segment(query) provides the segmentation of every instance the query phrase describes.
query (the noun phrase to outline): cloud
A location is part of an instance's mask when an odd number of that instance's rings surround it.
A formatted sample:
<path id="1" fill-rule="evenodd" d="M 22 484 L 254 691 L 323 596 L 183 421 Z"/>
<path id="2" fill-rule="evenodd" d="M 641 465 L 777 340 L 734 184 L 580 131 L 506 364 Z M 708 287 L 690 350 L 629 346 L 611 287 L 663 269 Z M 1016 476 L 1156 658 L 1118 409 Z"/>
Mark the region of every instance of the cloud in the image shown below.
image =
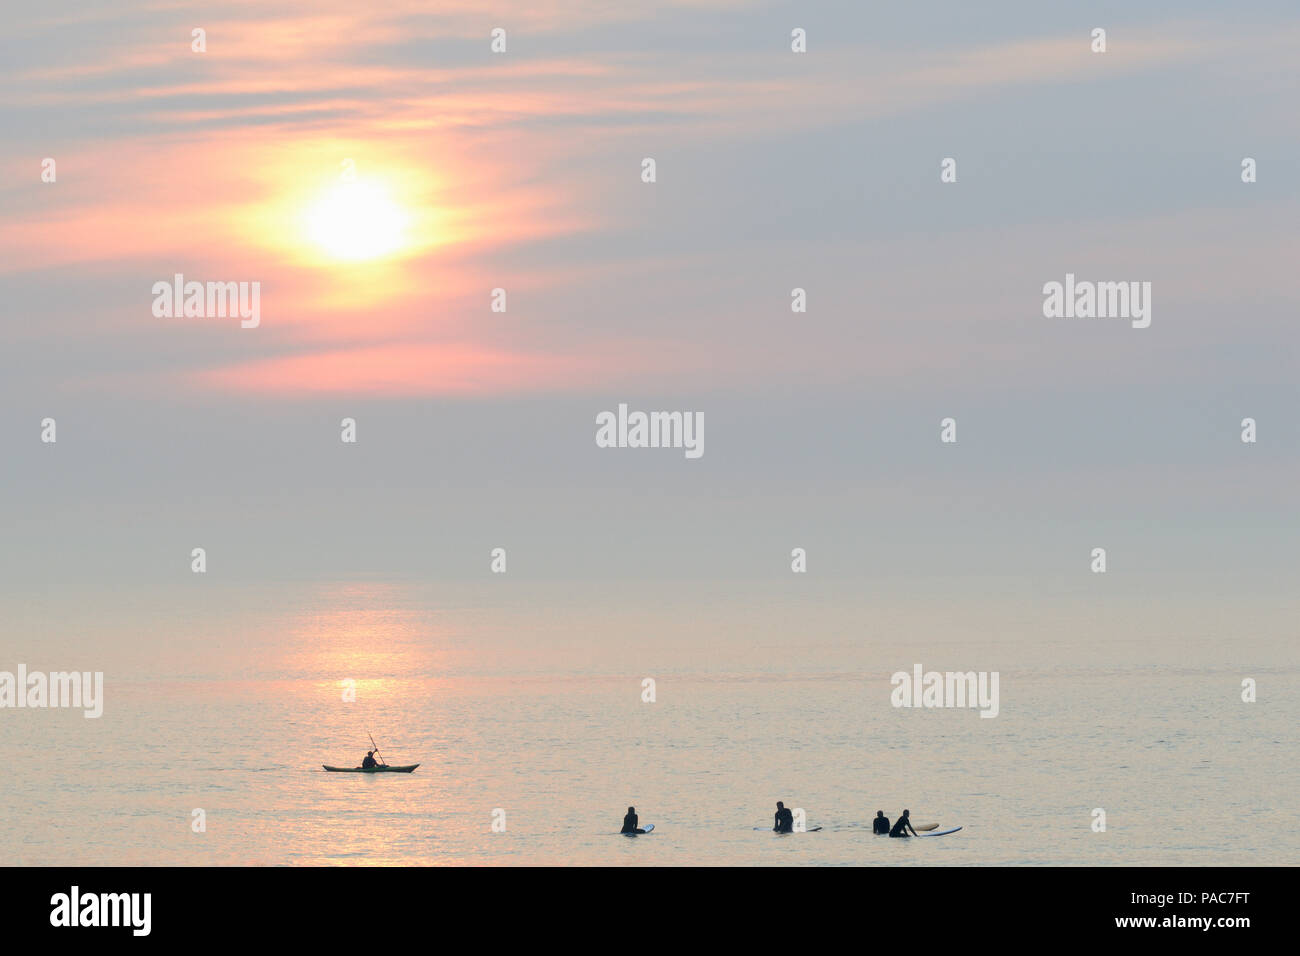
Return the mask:
<path id="1" fill-rule="evenodd" d="M 437 395 L 506 395 L 537 390 L 563 391 L 578 384 L 596 385 L 598 377 L 611 377 L 611 369 L 599 376 L 600 364 L 589 357 L 570 357 L 495 350 L 469 344 L 433 344 L 407 343 L 360 347 L 248 361 L 200 374 L 200 380 L 219 389 L 248 394 L 276 394 L 293 398 L 306 398 L 326 394 L 347 394 L 386 397 Z"/>
<path id="2" fill-rule="evenodd" d="M 93 319 L 79 309 L 59 318 L 61 330 L 97 336 L 105 315 L 137 335 L 155 334 L 144 289 L 169 276 L 263 282 L 265 320 L 246 361 L 189 361 L 192 386 L 282 394 L 364 390 L 400 395 L 569 388 L 577 378 L 604 383 L 611 355 L 624 364 L 625 379 L 760 383 L 784 376 L 827 383 L 929 373 L 950 380 L 971 374 L 965 353 L 936 351 L 910 328 L 955 328 L 1020 314 L 1016 288 L 1035 289 L 1047 275 L 994 287 L 1007 259 L 1045 248 L 1055 223 L 1022 223 L 991 193 L 963 220 L 963 198 L 947 204 L 879 175 L 867 186 L 854 149 L 899 149 L 896 120 L 976 108 L 1010 137 L 1027 124 L 1014 97 L 1045 90 L 1090 90 L 1142 74 L 1183 75 L 1249 59 L 1257 79 L 1300 38 L 1294 23 L 1236 26 L 1178 20 L 1112 30 L 1112 53 L 1090 54 L 1086 31 L 905 47 L 866 29 L 817 34 L 809 55 L 788 53 L 788 27 L 770 9 L 727 32 L 748 8 L 732 3 L 553 2 L 520 5 L 500 21 L 472 2 L 387 4 L 379 11 L 351 3 L 225 4 L 208 21 L 172 4 L 135 5 L 119 22 L 107 4 L 80 20 L 29 13 L 8 41 L 47 49 L 50 57 L 19 60 L 0 89 L 0 109 L 16 144 L 4 166 L 7 215 L 0 225 L 0 276 L 60 270 L 141 274 L 140 299 L 103 298 Z M 387 262 L 362 266 L 332 263 L 302 238 L 298 220 L 346 160 L 389 185 L 413 218 L 410 241 Z M 1124 250 L 1172 272 L 1175 262 L 1206 263 L 1215 239 L 1182 227 L 1197 222 L 1241 230 L 1241 222 L 1207 214 L 1197 193 L 1180 210 L 1116 242 L 1120 222 L 1154 217 L 1131 207 L 1110 214 L 1098 238 L 1076 221 L 1075 248 Z M 790 286 L 816 280 L 819 314 L 797 338 L 772 331 Z M 935 251 L 988 287 L 976 306 L 960 307 L 935 282 Z M 851 320 L 855 295 L 910 318 L 883 330 L 865 356 Z M 1023 366 L 1030 347 L 1005 339 L 983 345 L 985 369 Z M 678 48 L 638 50 L 636 41 L 650 28 L 696 39 Z M 653 154 L 664 160 L 662 181 L 651 191 L 636 179 L 640 159 Z M 487 312 L 487 295 L 498 285 L 510 289 L 513 312 L 500 321 Z M 512 31 L 509 56 L 488 53 L 488 31 L 497 24 Z M 36 182 L 43 154 L 60 162 L 57 186 Z M 1182 271 L 1183 288 L 1214 288 L 1208 272 Z M 208 29 L 209 53 L 190 53 L 189 29 Z M 879 292 L 862 293 L 855 272 L 878 269 Z M 938 222 L 953 236 L 939 243 L 919 234 Z M 1234 254 L 1249 261 L 1262 238 L 1245 238 Z M 850 26 L 866 26 L 866 14 L 845 9 Z M 173 373 L 160 349 L 153 375 Z"/>

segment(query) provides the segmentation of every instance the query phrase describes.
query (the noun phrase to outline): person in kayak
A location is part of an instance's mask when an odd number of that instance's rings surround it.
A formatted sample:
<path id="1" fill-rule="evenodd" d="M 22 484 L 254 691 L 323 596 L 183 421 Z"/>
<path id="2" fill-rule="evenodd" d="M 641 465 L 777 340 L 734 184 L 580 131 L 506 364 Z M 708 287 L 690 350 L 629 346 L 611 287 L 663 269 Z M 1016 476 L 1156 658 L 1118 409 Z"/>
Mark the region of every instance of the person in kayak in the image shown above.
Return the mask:
<path id="1" fill-rule="evenodd" d="M 910 813 L 909 809 L 904 809 L 901 816 L 897 821 L 889 832 L 889 837 L 909 837 L 907 830 L 911 830 L 911 835 L 917 835 L 916 831 L 912 826 L 909 819 Z"/>
<path id="2" fill-rule="evenodd" d="M 877 816 L 873 821 L 873 834 L 886 834 L 890 833 L 890 822 L 888 818 L 883 815 L 883 811 L 877 810 Z"/>
<path id="3" fill-rule="evenodd" d="M 631 833 L 636 835 L 647 832 L 639 827 L 639 819 L 634 807 L 629 806 L 628 811 L 624 818 L 622 828 L 620 833 L 625 834 Z"/>
<path id="4" fill-rule="evenodd" d="M 361 765 L 362 769 L 369 769 L 374 768 L 378 765 L 373 755 L 374 751 L 368 752 Z"/>
<path id="5" fill-rule="evenodd" d="M 785 808 L 783 802 L 778 801 L 776 805 L 777 809 L 775 814 L 774 825 L 774 831 L 780 833 L 788 833 L 793 832 L 793 814 L 789 809 Z"/>

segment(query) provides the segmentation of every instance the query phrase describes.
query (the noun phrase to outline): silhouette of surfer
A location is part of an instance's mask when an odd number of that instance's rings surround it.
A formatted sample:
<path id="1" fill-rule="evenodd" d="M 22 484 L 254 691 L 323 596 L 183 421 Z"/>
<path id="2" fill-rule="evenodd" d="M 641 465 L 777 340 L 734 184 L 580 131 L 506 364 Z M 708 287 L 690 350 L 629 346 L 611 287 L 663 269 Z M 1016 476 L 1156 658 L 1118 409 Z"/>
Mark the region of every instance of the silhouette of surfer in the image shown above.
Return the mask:
<path id="1" fill-rule="evenodd" d="M 910 822 L 910 810 L 904 809 L 901 816 L 897 821 L 889 832 L 889 837 L 909 837 L 907 830 L 911 830 L 911 835 L 918 835 Z"/>
<path id="2" fill-rule="evenodd" d="M 375 751 L 370 751 L 363 760 L 362 765 L 362 769 L 369 769 L 377 767 L 378 765 L 373 755 Z"/>
<path id="3" fill-rule="evenodd" d="M 793 815 L 791 811 L 784 806 L 783 802 L 778 801 L 776 805 L 777 809 L 775 814 L 774 827 L 774 831 L 780 833 L 788 833 L 793 832 Z"/>
<path id="4" fill-rule="evenodd" d="M 886 834 L 890 833 L 890 822 L 888 818 L 883 815 L 883 811 L 878 810 L 876 818 L 873 821 L 873 834 Z"/>
<path id="5" fill-rule="evenodd" d="M 620 833 L 627 834 L 642 834 L 646 832 L 644 829 L 639 828 L 639 820 L 634 807 L 629 806 L 628 811 L 624 818 L 622 828 Z"/>

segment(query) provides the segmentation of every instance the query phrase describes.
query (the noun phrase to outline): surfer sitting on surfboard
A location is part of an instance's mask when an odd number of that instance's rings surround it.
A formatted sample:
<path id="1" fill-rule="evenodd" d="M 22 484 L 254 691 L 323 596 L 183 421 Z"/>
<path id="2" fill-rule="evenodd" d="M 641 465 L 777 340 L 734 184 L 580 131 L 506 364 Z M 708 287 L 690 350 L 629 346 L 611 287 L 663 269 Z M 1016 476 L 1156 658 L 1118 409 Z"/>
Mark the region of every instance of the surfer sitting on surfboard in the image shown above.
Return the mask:
<path id="1" fill-rule="evenodd" d="M 373 756 L 374 751 L 368 752 L 361 765 L 362 769 L 370 769 L 376 767 L 377 763 Z"/>
<path id="2" fill-rule="evenodd" d="M 883 816 L 883 811 L 878 810 L 876 818 L 873 821 L 873 834 L 886 834 L 890 833 L 890 822 L 888 818 Z"/>
<path id="3" fill-rule="evenodd" d="M 620 832 L 624 834 L 633 833 L 633 834 L 646 832 L 638 827 L 639 820 L 634 807 L 629 806 L 628 811 L 624 818 L 622 828 Z"/>
<path id="4" fill-rule="evenodd" d="M 778 801 L 776 805 L 777 809 L 774 822 L 774 831 L 780 833 L 788 833 L 793 832 L 793 814 L 789 809 L 785 808 L 783 802 Z"/>
<path id="5" fill-rule="evenodd" d="M 917 835 L 916 831 L 912 826 L 909 819 L 910 813 L 909 809 L 904 809 L 901 816 L 889 832 L 889 837 L 909 837 L 908 829 L 912 830 L 910 835 Z"/>

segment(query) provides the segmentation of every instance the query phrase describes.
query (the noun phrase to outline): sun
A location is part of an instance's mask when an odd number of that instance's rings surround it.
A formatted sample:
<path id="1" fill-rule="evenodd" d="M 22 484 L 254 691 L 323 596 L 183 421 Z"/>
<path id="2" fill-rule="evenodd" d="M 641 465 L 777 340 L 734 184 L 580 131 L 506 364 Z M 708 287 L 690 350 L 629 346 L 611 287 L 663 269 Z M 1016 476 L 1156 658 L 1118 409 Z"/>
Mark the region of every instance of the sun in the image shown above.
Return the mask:
<path id="1" fill-rule="evenodd" d="M 338 182 L 305 210 L 304 225 L 306 237 L 331 258 L 353 261 L 370 260 L 394 253 L 404 246 L 409 218 L 381 183 L 358 181 Z"/>

